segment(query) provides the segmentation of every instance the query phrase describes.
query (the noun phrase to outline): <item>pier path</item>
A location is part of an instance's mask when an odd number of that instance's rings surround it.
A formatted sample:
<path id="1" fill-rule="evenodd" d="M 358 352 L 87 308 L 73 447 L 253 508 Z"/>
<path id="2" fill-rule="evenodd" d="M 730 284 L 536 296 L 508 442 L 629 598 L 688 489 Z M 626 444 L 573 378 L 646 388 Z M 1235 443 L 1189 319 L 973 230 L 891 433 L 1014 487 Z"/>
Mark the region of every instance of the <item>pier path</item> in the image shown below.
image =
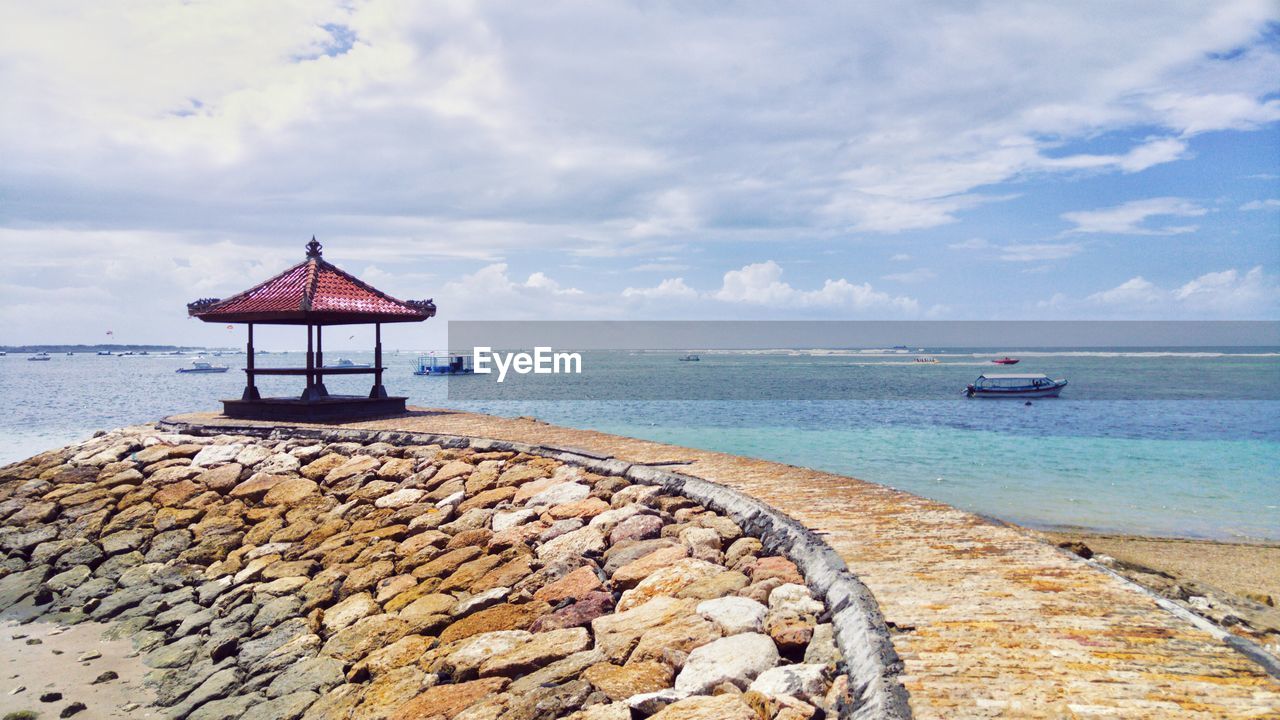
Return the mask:
<path id="1" fill-rule="evenodd" d="M 894 634 L 894 646 L 903 661 L 912 712 L 916 718 L 1007 717 L 1046 718 L 1280 718 L 1280 682 L 1199 625 L 1169 611 L 1136 586 L 1022 532 L 935 501 L 852 478 L 794 466 L 515 419 L 441 410 L 417 412 L 411 417 L 345 424 L 351 428 L 452 434 L 574 449 L 637 463 L 655 464 L 744 491 L 779 509 L 821 534 L 873 593 Z M 211 425 L 267 424 L 225 420 L 213 412 L 173 416 L 172 421 Z"/>

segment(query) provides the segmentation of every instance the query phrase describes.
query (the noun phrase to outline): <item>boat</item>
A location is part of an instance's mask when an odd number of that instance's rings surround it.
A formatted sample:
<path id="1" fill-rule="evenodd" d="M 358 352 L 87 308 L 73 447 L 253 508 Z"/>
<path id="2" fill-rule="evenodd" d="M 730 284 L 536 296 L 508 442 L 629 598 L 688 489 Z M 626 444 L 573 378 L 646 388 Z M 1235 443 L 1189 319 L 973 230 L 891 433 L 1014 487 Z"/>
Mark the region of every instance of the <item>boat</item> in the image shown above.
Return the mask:
<path id="1" fill-rule="evenodd" d="M 1018 358 L 1013 358 L 1006 356 L 999 359 L 992 360 L 992 363 L 996 364 L 1005 365 L 1012 365 L 1017 364 L 1021 360 Z"/>
<path id="2" fill-rule="evenodd" d="M 102 350 L 104 351 L 99 351 L 98 350 L 97 355 L 102 356 L 110 356 L 113 354 L 112 352 L 107 350 Z"/>
<path id="3" fill-rule="evenodd" d="M 679 358 L 680 361 L 692 362 L 696 362 L 700 361 L 700 357 L 695 354 L 688 354 Z"/>
<path id="4" fill-rule="evenodd" d="M 68 356 L 74 356 L 74 352 L 66 352 L 65 355 Z"/>
<path id="5" fill-rule="evenodd" d="M 0 351 L 0 357 L 3 357 L 7 356 L 7 352 L 3 351 Z"/>
<path id="6" fill-rule="evenodd" d="M 347 358 L 339 358 L 334 365 L 330 366 L 326 365 L 326 367 L 345 368 L 368 368 L 372 365 L 368 363 L 355 363 Z"/>
<path id="7" fill-rule="evenodd" d="M 418 355 L 416 368 L 413 373 L 418 376 L 471 374 L 474 372 L 472 356 L 460 354 L 432 355 Z"/>
<path id="8" fill-rule="evenodd" d="M 1042 374 L 985 374 L 979 376 L 974 383 L 967 386 L 963 394 L 973 398 L 1031 398 L 1058 397 L 1061 391 L 1068 383 L 1066 379 L 1056 380 Z"/>
<path id="9" fill-rule="evenodd" d="M 215 366 L 205 361 L 196 359 L 192 361 L 192 367 L 186 368 L 177 368 L 176 373 L 224 373 L 228 371 L 228 366 Z"/>
<path id="10" fill-rule="evenodd" d="M 939 361 L 934 357 L 930 356 L 919 356 L 914 359 L 914 363 L 929 364 L 938 364 Z"/>
<path id="11" fill-rule="evenodd" d="M 27 358 L 28 361 L 47 361 L 51 360 L 50 355 L 46 352 L 41 352 L 32 355 Z"/>

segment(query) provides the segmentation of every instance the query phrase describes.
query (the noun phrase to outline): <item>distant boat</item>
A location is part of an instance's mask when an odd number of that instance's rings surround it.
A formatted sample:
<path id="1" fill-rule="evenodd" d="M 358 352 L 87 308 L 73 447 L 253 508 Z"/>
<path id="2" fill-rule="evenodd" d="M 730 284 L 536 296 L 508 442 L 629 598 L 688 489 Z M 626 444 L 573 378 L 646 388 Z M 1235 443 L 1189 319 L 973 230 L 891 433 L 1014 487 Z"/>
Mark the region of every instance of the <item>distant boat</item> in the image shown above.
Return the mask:
<path id="1" fill-rule="evenodd" d="M 934 357 L 930 356 L 919 356 L 914 359 L 914 363 L 929 364 L 938 364 L 939 361 Z"/>
<path id="2" fill-rule="evenodd" d="M 890 349 L 897 351 L 908 351 L 911 349 L 905 345 L 895 345 Z"/>
<path id="3" fill-rule="evenodd" d="M 50 355 L 46 352 L 41 352 L 32 355 L 28 357 L 28 361 L 47 361 L 51 360 Z"/>
<path id="4" fill-rule="evenodd" d="M 981 375 L 971 384 L 966 387 L 964 394 L 972 398 L 1031 398 L 1058 397 L 1063 388 L 1068 384 L 1067 380 L 1054 380 L 1043 374 L 992 374 L 990 375 Z"/>
<path id="5" fill-rule="evenodd" d="M 421 376 L 470 374 L 474 372 L 472 355 L 450 354 L 448 355 L 419 355 L 417 365 L 413 375 Z"/>
<path id="6" fill-rule="evenodd" d="M 1007 356 L 1002 358 L 993 360 L 991 361 L 995 364 L 1006 365 L 1014 365 L 1020 362 L 1020 358 L 1011 358 Z"/>
<path id="7" fill-rule="evenodd" d="M 228 366 L 214 366 L 207 362 L 200 360 L 193 360 L 191 368 L 177 368 L 176 373 L 224 373 L 228 371 Z"/>
<path id="8" fill-rule="evenodd" d="M 113 353 L 110 351 L 105 350 L 103 351 L 99 351 L 98 350 L 97 355 L 102 356 L 111 356 Z"/>
<path id="9" fill-rule="evenodd" d="M 68 356 L 74 356 L 74 352 L 66 352 L 65 355 Z"/>
<path id="10" fill-rule="evenodd" d="M 692 362 L 696 362 L 700 361 L 700 357 L 695 354 L 688 354 L 679 358 L 679 361 Z"/>
<path id="11" fill-rule="evenodd" d="M 3 351 L 0 351 L 0 357 L 2 357 L 7 356 L 7 352 Z"/>
<path id="12" fill-rule="evenodd" d="M 372 365 L 368 363 L 355 363 L 347 358 L 339 358 L 334 365 L 330 366 L 326 365 L 326 367 L 345 368 L 368 368 Z"/>

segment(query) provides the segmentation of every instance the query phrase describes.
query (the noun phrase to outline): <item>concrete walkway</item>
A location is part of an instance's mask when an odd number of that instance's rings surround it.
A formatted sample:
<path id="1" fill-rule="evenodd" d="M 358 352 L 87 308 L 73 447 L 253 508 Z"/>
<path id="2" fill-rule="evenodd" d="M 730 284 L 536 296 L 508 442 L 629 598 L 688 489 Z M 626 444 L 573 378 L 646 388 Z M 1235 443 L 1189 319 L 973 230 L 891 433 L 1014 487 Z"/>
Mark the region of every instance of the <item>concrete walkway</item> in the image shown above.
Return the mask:
<path id="1" fill-rule="evenodd" d="M 891 628 L 896 628 L 895 647 L 905 663 L 905 682 L 916 718 L 1005 717 L 1052 718 L 1280 718 L 1280 683 L 1208 632 L 1166 610 L 1134 586 L 1018 531 L 936 502 L 855 479 L 787 465 L 554 426 L 526 419 L 509 419 L 449 411 L 421 411 L 411 417 L 350 424 L 345 427 L 463 435 L 562 447 L 642 463 L 679 463 L 668 468 L 740 489 L 778 508 L 822 534 L 875 595 Z M 232 423 L 211 412 L 176 416 L 175 421 L 209 424 Z"/>

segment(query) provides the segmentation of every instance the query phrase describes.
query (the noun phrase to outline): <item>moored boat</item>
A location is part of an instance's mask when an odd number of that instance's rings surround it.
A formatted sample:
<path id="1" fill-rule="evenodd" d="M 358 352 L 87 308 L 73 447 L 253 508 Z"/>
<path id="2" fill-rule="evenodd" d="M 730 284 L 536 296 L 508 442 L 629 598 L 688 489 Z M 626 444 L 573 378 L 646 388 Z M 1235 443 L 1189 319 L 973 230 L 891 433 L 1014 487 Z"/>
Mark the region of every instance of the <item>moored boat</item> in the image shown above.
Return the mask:
<path id="1" fill-rule="evenodd" d="M 200 360 L 192 360 L 192 367 L 186 368 L 178 368 L 175 372 L 182 373 L 224 373 L 228 371 L 228 366 L 214 366 L 207 362 Z"/>
<path id="2" fill-rule="evenodd" d="M 992 360 L 993 364 L 1008 365 L 1012 365 L 1017 364 L 1021 360 L 1018 358 L 1013 358 L 1006 356 L 999 359 Z"/>
<path id="3" fill-rule="evenodd" d="M 460 354 L 436 355 L 419 355 L 414 375 L 420 376 L 473 374 L 473 356 Z"/>
<path id="4" fill-rule="evenodd" d="M 987 398 L 1033 398 L 1058 397 L 1062 390 L 1068 383 L 1066 379 L 1055 380 L 1043 374 L 985 374 L 979 376 L 973 384 L 968 385 L 964 392 L 968 397 Z"/>

